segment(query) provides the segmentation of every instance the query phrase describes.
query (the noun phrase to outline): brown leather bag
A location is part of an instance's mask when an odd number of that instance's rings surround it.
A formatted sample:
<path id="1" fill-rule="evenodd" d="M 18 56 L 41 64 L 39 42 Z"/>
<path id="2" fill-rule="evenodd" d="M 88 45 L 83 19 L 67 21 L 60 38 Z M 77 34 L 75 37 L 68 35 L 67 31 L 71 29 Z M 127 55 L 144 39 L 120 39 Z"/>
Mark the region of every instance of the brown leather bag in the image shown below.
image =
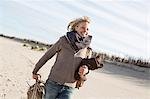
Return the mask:
<path id="1" fill-rule="evenodd" d="M 31 86 L 29 88 L 27 92 L 27 99 L 43 99 L 44 93 L 45 93 L 44 90 L 44 84 L 45 86 L 44 81 L 41 80 L 41 75 L 37 74 L 40 76 L 40 80 L 36 80 L 35 84 L 34 84 Z"/>

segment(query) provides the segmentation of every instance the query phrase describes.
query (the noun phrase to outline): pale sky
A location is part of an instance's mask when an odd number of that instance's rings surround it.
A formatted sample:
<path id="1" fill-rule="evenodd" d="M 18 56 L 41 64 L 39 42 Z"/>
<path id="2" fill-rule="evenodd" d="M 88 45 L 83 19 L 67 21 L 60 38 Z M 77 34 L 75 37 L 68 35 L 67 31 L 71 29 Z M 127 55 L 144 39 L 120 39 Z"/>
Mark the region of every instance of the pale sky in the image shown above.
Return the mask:
<path id="1" fill-rule="evenodd" d="M 4 34 L 12 36 L 37 40 L 48 43 L 53 43 L 57 41 L 59 37 L 66 34 L 66 28 L 69 22 L 73 19 L 77 17 L 84 16 L 89 16 L 92 21 L 90 25 L 90 34 L 93 35 L 93 38 L 91 46 L 94 50 L 102 52 L 106 52 L 111 54 L 115 54 L 121 56 L 127 56 L 127 55 L 135 57 L 139 57 L 150 60 L 150 35 L 149 31 L 150 25 L 150 2 L 147 0 L 0 0 L 0 34 Z"/>

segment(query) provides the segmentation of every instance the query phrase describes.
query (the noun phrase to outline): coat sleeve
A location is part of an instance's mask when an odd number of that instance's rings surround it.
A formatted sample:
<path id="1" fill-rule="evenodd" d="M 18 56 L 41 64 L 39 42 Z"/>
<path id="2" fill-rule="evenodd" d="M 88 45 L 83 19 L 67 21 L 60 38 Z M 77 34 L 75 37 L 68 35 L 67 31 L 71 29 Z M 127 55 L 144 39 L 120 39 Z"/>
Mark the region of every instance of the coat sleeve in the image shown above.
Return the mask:
<path id="1" fill-rule="evenodd" d="M 89 71 L 90 70 L 94 70 L 100 68 L 102 68 L 104 66 L 95 59 L 97 58 L 89 58 L 91 59 L 84 58 L 86 59 L 82 59 L 80 66 L 84 65 L 88 66 Z"/>
<path id="2" fill-rule="evenodd" d="M 35 74 L 36 74 L 43 65 L 50 59 L 58 52 L 62 49 L 61 48 L 62 36 L 53 46 L 49 48 L 47 52 L 40 58 L 42 59 L 39 59 L 39 60 L 36 64 L 34 69 L 32 73 Z"/>

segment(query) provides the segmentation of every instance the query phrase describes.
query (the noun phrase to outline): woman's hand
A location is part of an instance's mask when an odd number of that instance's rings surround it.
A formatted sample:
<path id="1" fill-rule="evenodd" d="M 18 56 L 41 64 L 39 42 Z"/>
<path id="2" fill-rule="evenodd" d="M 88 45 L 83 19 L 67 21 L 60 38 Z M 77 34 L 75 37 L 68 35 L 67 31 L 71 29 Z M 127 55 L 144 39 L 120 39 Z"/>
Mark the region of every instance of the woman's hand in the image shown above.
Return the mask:
<path id="1" fill-rule="evenodd" d="M 38 80 L 39 78 L 39 74 L 33 74 L 32 77 L 33 79 Z"/>
<path id="2" fill-rule="evenodd" d="M 80 67 L 79 70 L 78 74 L 81 76 L 86 74 L 87 72 L 88 74 L 88 67 L 85 65 L 84 65 Z"/>

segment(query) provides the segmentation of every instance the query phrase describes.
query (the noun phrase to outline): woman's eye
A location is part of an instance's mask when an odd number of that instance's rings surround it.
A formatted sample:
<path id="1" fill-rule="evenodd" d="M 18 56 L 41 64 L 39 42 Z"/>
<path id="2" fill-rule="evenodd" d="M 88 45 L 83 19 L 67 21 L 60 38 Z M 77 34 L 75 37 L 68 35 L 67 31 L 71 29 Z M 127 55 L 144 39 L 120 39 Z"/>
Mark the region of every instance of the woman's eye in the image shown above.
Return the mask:
<path id="1" fill-rule="evenodd" d="M 88 31 L 90 29 L 88 28 L 83 27 L 81 28 Z"/>

